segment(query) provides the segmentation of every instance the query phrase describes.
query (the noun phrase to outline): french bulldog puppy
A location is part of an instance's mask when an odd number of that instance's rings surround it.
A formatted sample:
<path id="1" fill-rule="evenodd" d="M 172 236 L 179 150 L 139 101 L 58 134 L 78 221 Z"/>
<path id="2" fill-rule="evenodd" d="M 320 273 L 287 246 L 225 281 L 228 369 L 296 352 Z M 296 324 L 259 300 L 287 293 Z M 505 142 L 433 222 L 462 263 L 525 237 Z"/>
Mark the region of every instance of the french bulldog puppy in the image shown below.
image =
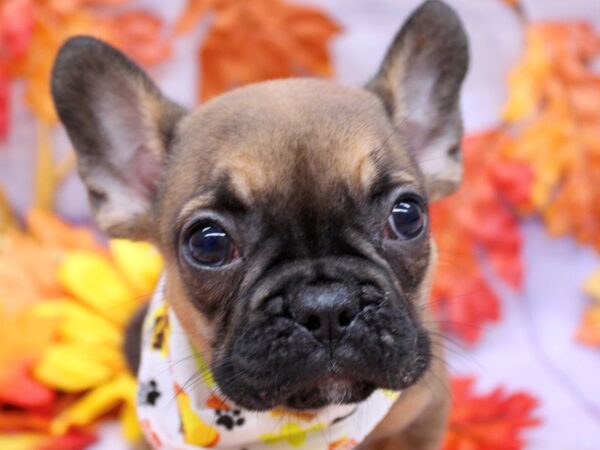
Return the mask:
<path id="1" fill-rule="evenodd" d="M 427 0 L 410 16 L 393 42 L 376 76 L 362 89 L 316 79 L 274 80 L 234 89 L 189 112 L 163 96 L 146 74 L 120 52 L 91 37 L 74 37 L 60 51 L 53 70 L 52 89 L 56 109 L 77 152 L 79 173 L 86 185 L 97 225 L 110 236 L 152 241 L 165 258 L 164 297 L 192 346 L 205 358 L 220 395 L 241 408 L 256 412 L 282 408 L 294 412 L 314 412 L 333 404 L 361 405 L 378 389 L 403 392 L 362 442 L 348 443 L 363 449 L 438 449 L 444 433 L 449 400 L 442 351 L 427 306 L 437 253 L 428 224 L 428 204 L 455 191 L 462 176 L 460 142 L 462 134 L 459 94 L 468 64 L 467 38 L 457 14 L 440 0 Z M 135 361 L 139 347 L 128 355 Z"/>

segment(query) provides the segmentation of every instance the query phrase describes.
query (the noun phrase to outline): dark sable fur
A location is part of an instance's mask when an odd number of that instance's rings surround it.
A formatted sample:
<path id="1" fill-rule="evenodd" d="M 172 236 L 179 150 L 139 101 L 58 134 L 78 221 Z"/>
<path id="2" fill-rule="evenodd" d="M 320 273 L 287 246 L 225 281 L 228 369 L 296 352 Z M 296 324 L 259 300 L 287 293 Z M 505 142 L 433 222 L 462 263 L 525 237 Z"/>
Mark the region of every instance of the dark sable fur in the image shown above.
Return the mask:
<path id="1" fill-rule="evenodd" d="M 126 330 L 125 338 L 123 348 L 129 368 L 133 374 L 137 374 L 140 362 L 141 337 L 144 319 L 145 319 L 148 308 L 148 306 L 144 306 L 138 310 L 129 324 Z"/>
<path id="2" fill-rule="evenodd" d="M 467 67 L 468 54 L 465 33 L 453 10 L 437 0 L 429 0 L 412 15 L 394 41 L 376 77 L 363 89 L 344 87 L 324 80 L 302 79 L 272 81 L 238 89 L 218 97 L 188 114 L 164 97 L 146 75 L 121 53 L 92 38 L 72 38 L 60 51 L 53 71 L 52 90 L 57 109 L 78 153 L 78 168 L 87 186 L 98 224 L 111 235 L 151 239 L 163 253 L 167 270 L 165 296 L 192 342 L 209 357 L 220 390 L 243 407 L 259 410 L 283 404 L 298 409 L 317 407 L 329 402 L 354 402 L 363 400 L 377 387 L 408 390 L 407 395 L 419 389 L 419 380 L 436 363 L 421 306 L 427 301 L 434 253 L 428 229 L 412 240 L 391 240 L 387 223 L 393 205 L 403 194 L 418 197 L 424 204 L 456 190 L 461 177 L 459 92 Z M 216 221 L 235 241 L 239 258 L 220 268 L 206 268 L 189 261 L 182 250 L 187 232 L 202 220 Z M 311 325 L 310 315 L 324 305 L 341 327 L 318 328 Z M 437 407 L 429 413 L 441 429 L 445 407 Z M 134 326 L 127 340 L 128 354 L 136 344 Z M 434 432 L 429 449 L 436 446 L 442 433 Z M 343 387 L 343 397 L 328 388 L 332 384 Z"/>

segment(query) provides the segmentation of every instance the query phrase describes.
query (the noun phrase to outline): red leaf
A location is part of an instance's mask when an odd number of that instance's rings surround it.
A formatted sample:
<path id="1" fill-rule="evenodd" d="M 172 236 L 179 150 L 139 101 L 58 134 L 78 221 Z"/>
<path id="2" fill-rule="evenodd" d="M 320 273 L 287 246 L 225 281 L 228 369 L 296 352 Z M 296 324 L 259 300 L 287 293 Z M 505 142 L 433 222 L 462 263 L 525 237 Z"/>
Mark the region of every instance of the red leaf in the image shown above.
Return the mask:
<path id="1" fill-rule="evenodd" d="M 55 437 L 50 437 L 35 450 L 81 450 L 85 449 L 97 440 L 97 435 L 85 432 L 73 430 L 61 436 Z"/>
<path id="2" fill-rule="evenodd" d="M 54 400 L 56 395 L 54 391 L 36 381 L 31 375 L 29 366 L 24 362 L 19 364 L 15 364 L 10 368 L 5 368 L 0 381 L 0 402 L 14 406 L 30 409 L 35 408 L 45 408 L 50 406 Z"/>
<path id="3" fill-rule="evenodd" d="M 8 75 L 1 62 L 0 63 L 0 141 L 2 141 L 6 136 L 8 130 L 9 110 L 9 93 L 10 85 Z"/>
<path id="4" fill-rule="evenodd" d="M 432 206 L 432 228 L 439 251 L 439 267 L 432 291 L 432 308 L 439 318 L 442 328 L 457 334 L 471 344 L 480 336 L 482 326 L 487 322 L 498 321 L 500 314 L 499 303 L 483 272 L 481 255 L 485 257 L 495 275 L 512 287 L 518 289 L 522 282 L 521 239 L 517 218 L 510 205 L 519 200 L 520 205 L 528 202 L 532 175 L 524 164 L 506 162 L 501 156 L 506 147 L 512 145 L 512 141 L 500 131 L 490 131 L 485 133 L 466 137 L 463 143 L 465 170 L 463 185 L 456 194 Z"/>
<path id="5" fill-rule="evenodd" d="M 0 140 L 5 139 L 8 129 L 9 109 L 10 71 L 12 64 L 16 58 L 23 56 L 26 52 L 29 46 L 31 40 L 33 29 L 33 6 L 30 0 L 8 0 L 0 3 Z"/>
<path id="6" fill-rule="evenodd" d="M 477 395 L 473 393 L 474 378 L 453 378 L 452 383 L 453 407 L 449 420 L 449 428 L 443 448 L 445 450 L 519 450 L 525 445 L 521 434 L 527 428 L 536 426 L 541 423 L 540 419 L 533 416 L 533 412 L 538 405 L 537 399 L 525 392 L 505 393 L 502 388 L 498 388 L 488 394 L 482 395 Z"/>

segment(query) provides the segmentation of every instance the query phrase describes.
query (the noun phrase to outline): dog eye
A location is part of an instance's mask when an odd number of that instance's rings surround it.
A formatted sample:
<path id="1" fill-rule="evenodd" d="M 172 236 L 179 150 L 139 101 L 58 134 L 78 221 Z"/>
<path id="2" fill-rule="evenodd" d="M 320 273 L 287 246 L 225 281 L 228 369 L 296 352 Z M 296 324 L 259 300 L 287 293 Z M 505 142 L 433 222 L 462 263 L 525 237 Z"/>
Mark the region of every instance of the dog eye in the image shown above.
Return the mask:
<path id="1" fill-rule="evenodd" d="M 398 201 L 394 206 L 390 215 L 389 222 L 389 227 L 392 231 L 388 233 L 393 238 L 404 240 L 412 239 L 418 236 L 425 227 L 426 221 L 426 214 L 420 202 L 412 198 L 406 198 Z"/>
<path id="2" fill-rule="evenodd" d="M 231 239 L 221 227 L 215 224 L 205 223 L 194 228 L 187 238 L 186 245 L 187 255 L 192 259 L 194 263 L 206 266 L 216 267 L 221 266 L 229 262 L 233 258 L 234 250 L 234 245 Z"/>

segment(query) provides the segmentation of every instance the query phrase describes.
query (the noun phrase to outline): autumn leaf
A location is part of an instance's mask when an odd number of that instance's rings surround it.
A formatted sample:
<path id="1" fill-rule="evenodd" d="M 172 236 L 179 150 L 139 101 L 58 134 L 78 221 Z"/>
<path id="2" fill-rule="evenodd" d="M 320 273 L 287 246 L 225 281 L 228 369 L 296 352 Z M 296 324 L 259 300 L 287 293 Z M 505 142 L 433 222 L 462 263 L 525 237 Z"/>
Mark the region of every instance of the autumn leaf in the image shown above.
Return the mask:
<path id="1" fill-rule="evenodd" d="M 127 369 L 122 351 L 124 328 L 137 308 L 145 302 L 154 290 L 163 268 L 162 259 L 154 247 L 146 243 L 114 240 L 103 246 L 96 241 L 93 230 L 74 226 L 47 212 L 33 210 L 28 213 L 24 225 L 9 216 L 0 235 L 0 328 L 0 422 L 0 448 L 10 448 L 53 449 L 82 448 L 96 437 L 90 431 L 109 416 L 119 413 L 125 436 L 132 441 L 138 439 L 141 432 L 135 417 L 135 380 Z M 84 434 L 72 433 L 85 428 Z M 11 414 L 4 414 L 9 405 Z M 3 431 L 16 432 L 7 436 Z"/>
<path id="2" fill-rule="evenodd" d="M 0 448 L 10 450 L 83 450 L 87 448 L 97 440 L 96 436 L 89 432 L 73 430 L 62 436 L 50 436 L 40 433 L 21 433 L 0 435 Z"/>
<path id="3" fill-rule="evenodd" d="M 89 251 L 104 252 L 96 240 L 92 230 L 72 226 L 51 214 L 36 210 L 32 210 L 28 213 L 25 228 L 9 227 L 4 234 L 0 236 L 0 303 L 10 313 L 23 309 L 41 299 L 62 297 L 65 293 L 56 276 L 56 272 L 67 251 L 77 249 Z"/>
<path id="4" fill-rule="evenodd" d="M 584 313 L 580 324 L 576 334 L 577 339 L 582 343 L 593 346 L 600 347 L 600 271 L 598 271 L 588 279 L 584 286 L 584 291 L 592 298 L 592 302 Z"/>
<path id="5" fill-rule="evenodd" d="M 47 407 L 54 401 L 55 395 L 54 391 L 35 380 L 32 375 L 32 365 L 40 357 L 53 336 L 55 325 L 54 321 L 41 320 L 33 315 L 29 310 L 13 314 L 7 314 L 6 309 L 0 303 L 0 340 L 2 344 L 0 348 L 0 403 L 25 408 L 36 408 Z"/>
<path id="6" fill-rule="evenodd" d="M 31 39 L 33 25 L 32 4 L 30 0 L 5 0 L 0 5 L 0 141 L 4 138 L 8 130 L 9 108 L 10 70 L 16 59 L 22 57 L 27 50 Z"/>
<path id="7" fill-rule="evenodd" d="M 431 206 L 432 228 L 439 252 L 438 272 L 433 285 L 431 305 L 443 329 L 456 333 L 469 343 L 476 342 L 485 323 L 496 321 L 500 318 L 499 302 L 484 273 L 481 256 L 485 256 L 493 273 L 511 287 L 518 289 L 522 283 L 521 236 L 518 226 L 518 220 L 511 206 L 516 203 L 528 205 L 531 176 L 527 167 L 522 164 L 506 162 L 501 155 L 505 148 L 514 145 L 513 141 L 500 131 L 492 131 L 470 136 L 463 141 L 464 179 L 459 192 Z"/>
<path id="8" fill-rule="evenodd" d="M 170 46 L 166 37 L 161 34 L 161 20 L 145 11 L 133 10 L 123 13 L 119 13 L 106 8 L 120 2 L 114 0 L 102 1 L 71 1 L 42 0 L 34 2 L 31 12 L 34 18 L 32 35 L 27 52 L 15 67 L 13 76 L 23 78 L 26 83 L 25 99 L 36 115 L 45 122 L 51 124 L 56 122 L 56 116 L 49 91 L 50 71 L 59 48 L 69 37 L 80 34 L 92 35 L 107 41 L 120 48 L 140 63 L 153 64 L 164 59 L 170 55 Z"/>
<path id="9" fill-rule="evenodd" d="M 522 434 L 528 428 L 537 426 L 542 422 L 532 414 L 539 403 L 534 397 L 525 392 L 516 392 L 508 395 L 502 388 L 497 388 L 488 394 L 476 395 L 473 391 L 475 379 L 467 377 L 465 378 L 456 378 L 452 380 L 452 408 L 449 420 L 449 427 L 443 448 L 445 450 L 518 450 L 524 448 L 524 442 Z"/>
<path id="10" fill-rule="evenodd" d="M 6 137 L 8 129 L 9 114 L 9 91 L 10 87 L 9 78 L 5 68 L 0 63 L 0 142 Z"/>
<path id="11" fill-rule="evenodd" d="M 330 76 L 333 72 L 327 43 L 341 30 L 336 23 L 317 8 L 301 5 L 295 5 L 282 0 L 255 0 L 251 2 L 243 0 L 190 0 L 176 27 L 179 32 L 185 32 L 192 28 L 197 21 L 212 12 L 212 18 L 208 32 L 199 51 L 199 56 L 202 73 L 199 89 L 200 98 L 205 100 L 232 88 L 251 83 L 270 79 L 311 75 Z"/>
<path id="12" fill-rule="evenodd" d="M 521 61 L 511 74 L 509 81 L 509 98 L 504 110 L 504 116 L 516 144 L 505 150 L 504 155 L 512 160 L 528 164 L 533 170 L 533 182 L 531 190 L 532 212 L 539 213 L 543 218 L 549 231 L 554 235 L 573 235 L 579 242 L 591 244 L 600 251 L 600 204 L 597 200 L 600 194 L 600 96 L 600 75 L 591 68 L 593 59 L 600 54 L 600 38 L 589 24 L 581 22 L 539 23 L 531 25 L 527 31 L 526 49 Z"/>
<path id="13" fill-rule="evenodd" d="M 73 156 L 69 155 L 66 160 L 55 163 L 48 127 L 56 123 L 57 118 L 50 92 L 50 73 L 57 51 L 69 37 L 81 34 L 91 35 L 104 40 L 119 48 L 141 64 L 155 64 L 169 57 L 171 53 L 170 41 L 162 29 L 162 20 L 148 12 L 136 9 L 124 11 L 110 8 L 130 0 L 10 0 L 1 4 L 0 25 L 5 21 L 11 24 L 9 31 L 0 33 L 0 114 L 0 139 L 7 129 L 9 91 L 11 79 L 22 79 L 25 83 L 25 102 L 41 122 L 39 126 L 38 151 L 34 205 L 39 208 L 50 210 L 53 205 L 55 192 L 67 172 L 65 168 L 73 167 Z"/>

